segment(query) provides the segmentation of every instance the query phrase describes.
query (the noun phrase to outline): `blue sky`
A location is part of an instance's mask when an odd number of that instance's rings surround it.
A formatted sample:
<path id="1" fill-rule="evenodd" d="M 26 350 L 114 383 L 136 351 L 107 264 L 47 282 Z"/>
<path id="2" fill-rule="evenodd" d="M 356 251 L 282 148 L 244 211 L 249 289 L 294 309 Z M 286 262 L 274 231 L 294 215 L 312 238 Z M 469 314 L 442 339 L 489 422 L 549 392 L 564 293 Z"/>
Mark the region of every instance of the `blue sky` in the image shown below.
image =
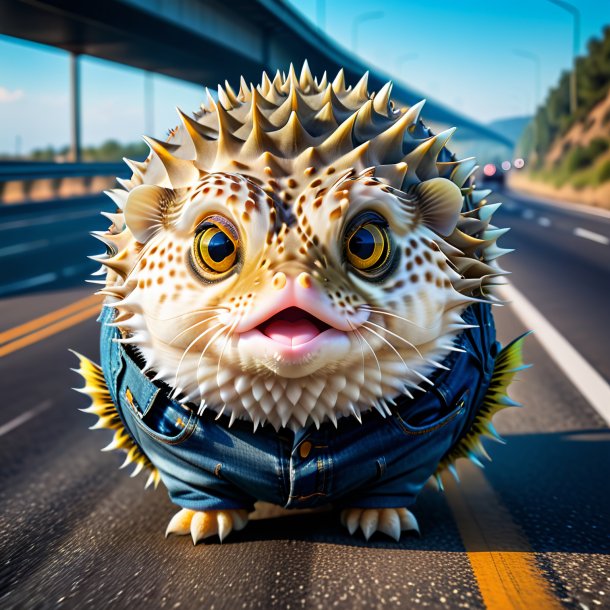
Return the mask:
<path id="1" fill-rule="evenodd" d="M 0 35 L 0 153 L 14 153 L 18 146 L 23 153 L 50 145 L 57 147 L 67 144 L 70 136 L 69 107 L 69 55 L 64 51 L 7 37 Z M 204 99 L 204 87 L 159 75 L 151 75 L 153 95 L 152 111 L 153 115 L 152 128 L 147 122 L 144 104 L 146 75 L 143 71 L 91 57 L 81 57 L 82 113 L 82 140 L 84 145 L 98 144 L 110 138 L 125 142 L 138 141 L 142 134 L 151 132 L 156 137 L 164 137 L 168 129 L 177 124 L 176 106 L 188 111 L 195 110 Z"/>
<path id="2" fill-rule="evenodd" d="M 467 115 L 486 122 L 501 117 L 530 114 L 535 106 L 535 68 L 533 63 L 516 55 L 513 50 L 522 50 L 538 55 L 541 67 L 541 95 L 557 82 L 560 72 L 570 66 L 572 54 L 572 18 L 568 13 L 546 0 L 411 0 L 376 2 L 369 0 L 325 0 L 325 32 L 345 47 L 351 49 L 353 24 L 358 15 L 372 11 L 383 11 L 383 17 L 361 24 L 358 28 L 358 55 L 370 64 L 382 68 L 395 78 Z M 586 41 L 592 36 L 600 36 L 604 25 L 610 24 L 610 0 L 571 0 L 581 10 L 581 53 L 586 49 Z M 292 4 L 313 22 L 317 23 L 317 9 L 321 0 L 293 0 Z"/>
<path id="3" fill-rule="evenodd" d="M 341 45 L 351 49 L 353 23 L 357 16 L 372 10 L 383 10 L 382 18 L 362 24 L 358 29 L 358 54 L 370 65 L 380 67 L 428 97 L 436 99 L 464 114 L 484 122 L 498 118 L 530 114 L 535 106 L 534 64 L 514 54 L 516 48 L 535 54 L 541 59 L 541 97 L 557 80 L 561 71 L 570 65 L 572 21 L 567 13 L 545 0 L 412 0 L 376 2 L 369 0 L 325 0 L 325 32 Z M 14 153 L 17 147 L 23 152 L 48 145 L 61 146 L 69 141 L 68 57 L 65 52 L 0 35 L 0 152 Z M 160 76 L 153 76 L 154 120 L 147 125 L 144 107 L 145 76 L 142 72 L 93 58 L 82 58 L 83 99 L 83 144 L 96 144 L 110 137 L 123 141 L 134 141 L 147 131 L 160 138 L 176 122 L 175 105 L 192 112 L 203 100 L 203 87 Z M 600 36 L 603 26 L 610 23 L 610 0 L 572 0 L 581 10 L 581 53 L 591 36 Z M 315 23 L 320 0 L 293 0 L 292 4 Z"/>

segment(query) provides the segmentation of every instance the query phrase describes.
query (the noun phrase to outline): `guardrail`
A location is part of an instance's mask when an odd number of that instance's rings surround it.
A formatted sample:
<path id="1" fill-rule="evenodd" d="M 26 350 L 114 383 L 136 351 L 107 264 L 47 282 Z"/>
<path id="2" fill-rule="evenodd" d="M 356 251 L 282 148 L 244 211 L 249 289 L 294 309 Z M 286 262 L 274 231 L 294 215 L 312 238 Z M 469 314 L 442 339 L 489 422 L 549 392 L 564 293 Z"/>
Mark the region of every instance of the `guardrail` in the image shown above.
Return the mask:
<path id="1" fill-rule="evenodd" d="M 9 161 L 0 161 L 0 204 L 17 204 L 29 202 L 41 202 L 96 193 L 116 185 L 116 177 L 128 178 L 130 174 L 129 168 L 123 162 L 65 163 Z"/>

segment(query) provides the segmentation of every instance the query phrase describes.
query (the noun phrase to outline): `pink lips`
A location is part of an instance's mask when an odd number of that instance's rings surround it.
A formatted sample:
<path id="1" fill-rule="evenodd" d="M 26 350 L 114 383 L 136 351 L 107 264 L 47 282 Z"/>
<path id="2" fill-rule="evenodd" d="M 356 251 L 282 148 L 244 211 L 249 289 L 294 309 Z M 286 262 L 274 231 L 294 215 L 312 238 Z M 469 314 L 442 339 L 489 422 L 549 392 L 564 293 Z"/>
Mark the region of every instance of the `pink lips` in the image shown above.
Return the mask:
<path id="1" fill-rule="evenodd" d="M 277 342 L 289 346 L 298 346 L 307 343 L 331 327 L 298 307 L 289 307 L 260 324 L 258 328 L 264 335 Z"/>

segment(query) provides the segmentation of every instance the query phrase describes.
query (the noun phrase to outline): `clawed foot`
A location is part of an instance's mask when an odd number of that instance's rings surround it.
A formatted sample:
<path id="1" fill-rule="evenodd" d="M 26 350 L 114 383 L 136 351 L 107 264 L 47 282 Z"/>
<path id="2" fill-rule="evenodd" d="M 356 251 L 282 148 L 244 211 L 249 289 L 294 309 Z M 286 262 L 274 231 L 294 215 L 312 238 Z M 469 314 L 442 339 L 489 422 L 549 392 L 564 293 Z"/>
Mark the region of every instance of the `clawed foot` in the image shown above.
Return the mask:
<path id="1" fill-rule="evenodd" d="M 398 542 L 402 531 L 413 530 L 419 534 L 419 527 L 416 518 L 410 511 L 405 508 L 391 508 L 375 509 L 349 508 L 341 511 L 341 522 L 348 530 L 350 534 L 354 534 L 359 527 L 362 531 L 367 541 L 376 531 L 382 532 Z"/>
<path id="2" fill-rule="evenodd" d="M 248 510 L 221 510 L 195 511 L 187 509 L 181 509 L 169 522 L 166 532 L 166 537 L 170 534 L 185 535 L 191 533 L 194 546 L 207 537 L 218 535 L 221 543 L 232 530 L 238 531 L 244 528 L 248 521 Z"/>
<path id="3" fill-rule="evenodd" d="M 166 538 L 169 534 L 184 535 L 190 534 L 195 545 L 207 538 L 218 535 L 221 543 L 232 530 L 238 531 L 244 528 L 248 521 L 249 517 L 247 510 L 235 510 L 231 509 L 223 510 L 195 511 L 186 509 L 182 509 L 171 518 L 166 531 Z M 415 516 L 405 508 L 389 508 L 375 509 L 349 508 L 341 511 L 341 522 L 348 530 L 353 535 L 359 527 L 367 540 L 377 531 L 381 532 L 398 541 L 403 531 L 416 531 L 419 535 L 419 527 Z"/>

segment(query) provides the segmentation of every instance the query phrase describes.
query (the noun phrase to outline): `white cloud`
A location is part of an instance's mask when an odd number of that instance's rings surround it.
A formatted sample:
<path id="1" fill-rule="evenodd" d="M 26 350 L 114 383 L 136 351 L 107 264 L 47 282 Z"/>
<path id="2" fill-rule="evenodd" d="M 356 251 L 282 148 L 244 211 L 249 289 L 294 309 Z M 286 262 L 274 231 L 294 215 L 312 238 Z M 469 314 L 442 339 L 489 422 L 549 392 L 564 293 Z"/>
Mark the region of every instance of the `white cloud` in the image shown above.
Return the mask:
<path id="1" fill-rule="evenodd" d="M 10 90 L 4 87 L 0 86 L 0 103 L 8 103 L 16 101 L 24 97 L 24 91 L 21 89 Z"/>

